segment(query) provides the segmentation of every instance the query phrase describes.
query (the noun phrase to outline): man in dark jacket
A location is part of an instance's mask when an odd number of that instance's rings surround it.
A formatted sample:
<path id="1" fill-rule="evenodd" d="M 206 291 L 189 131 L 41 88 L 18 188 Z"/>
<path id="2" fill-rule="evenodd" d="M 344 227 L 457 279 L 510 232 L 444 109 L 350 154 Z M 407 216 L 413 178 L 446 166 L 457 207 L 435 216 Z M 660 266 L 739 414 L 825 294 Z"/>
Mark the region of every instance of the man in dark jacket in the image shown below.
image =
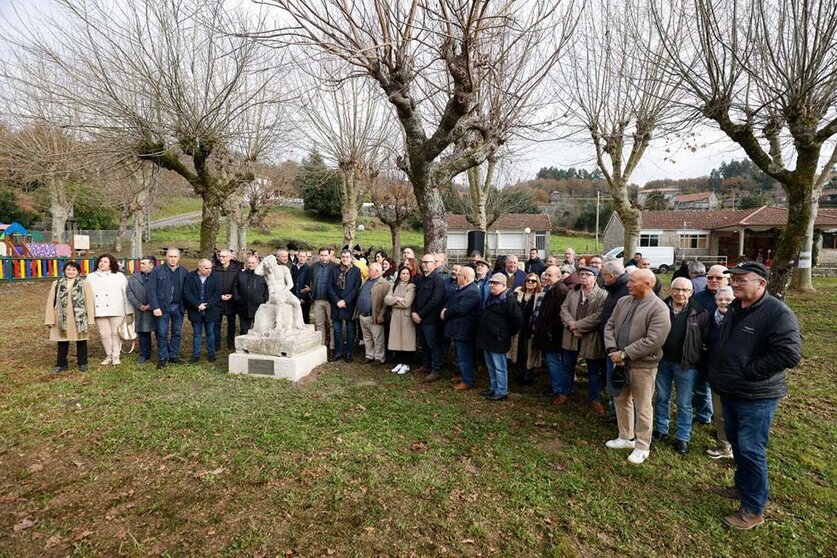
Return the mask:
<path id="1" fill-rule="evenodd" d="M 768 474 L 766 452 L 770 426 L 779 400 L 788 394 L 786 368 L 794 368 L 801 360 L 801 335 L 796 315 L 783 303 L 766 292 L 768 270 L 761 264 L 753 262 L 742 264 L 730 270 L 732 287 L 736 299 L 730 306 L 722 327 L 719 346 L 711 353 L 708 374 L 711 387 L 721 396 L 727 437 L 732 446 L 736 467 L 734 488 L 712 490 L 726 497 L 740 500 L 740 510 L 724 518 L 725 523 L 737 529 L 750 529 L 764 522 L 763 512 L 768 498 Z"/>
<path id="2" fill-rule="evenodd" d="M 226 316 L 227 324 L 226 349 L 233 349 L 236 332 L 235 320 L 237 312 L 237 306 L 234 300 L 235 283 L 241 270 L 240 264 L 232 259 L 232 251 L 225 249 L 219 252 L 219 262 L 213 267 L 213 274 L 218 276 L 221 289 L 221 298 L 219 318 L 214 325 L 215 329 L 214 334 L 215 350 L 219 350 L 221 345 L 221 338 L 222 320 Z"/>
<path id="3" fill-rule="evenodd" d="M 445 288 L 443 279 L 436 270 L 436 260 L 433 253 L 423 255 L 421 260 L 422 274 L 416 276 L 416 294 L 413 304 L 412 315 L 422 347 L 422 366 L 420 370 L 426 373 L 424 381 L 428 383 L 438 381 L 441 377 L 441 371 L 445 361 L 445 356 L 442 350 L 442 333 L 440 313 L 445 301 Z"/>
<path id="4" fill-rule="evenodd" d="M 522 310 L 511 290 L 507 288 L 508 276 L 502 273 L 495 273 L 489 281 L 490 296 L 479 320 L 475 345 L 483 350 L 489 374 L 490 389 L 484 394 L 487 400 L 500 401 L 508 398 L 508 375 L 506 353 L 510 350 L 512 337 L 519 331 L 523 324 Z"/>
<path id="5" fill-rule="evenodd" d="M 154 269 L 148 283 L 148 300 L 153 314 L 156 318 L 156 337 L 158 345 L 158 361 L 157 368 L 162 369 L 169 363 L 180 363 L 179 357 L 183 316 L 183 302 L 182 291 L 187 272 L 185 268 L 179 265 L 180 251 L 176 248 L 169 248 L 166 253 L 166 263 Z"/>
<path id="6" fill-rule="evenodd" d="M 601 316 L 600 331 L 603 339 L 605 325 L 609 319 L 619 299 L 629 294 L 627 286 L 629 277 L 625 272 L 623 264 L 617 260 L 611 260 L 603 264 L 601 275 L 603 279 L 604 288 L 608 293 L 608 297 L 605 302 Z M 613 360 L 606 359 L 606 390 L 609 395 L 614 396 L 619 395 L 619 390 L 614 389 L 611 381 L 614 368 Z M 615 414 L 614 399 L 608 399 L 608 416 L 604 420 L 611 422 L 615 422 Z"/>
<path id="7" fill-rule="evenodd" d="M 525 264 L 525 271 L 527 275 L 531 273 L 537 274 L 539 276 L 545 271 L 546 267 L 545 263 L 539 258 L 539 252 L 537 248 L 531 248 L 529 254 L 529 258 Z"/>
<path id="8" fill-rule="evenodd" d="M 246 269 L 240 272 L 235 285 L 235 294 L 234 299 L 238 308 L 241 331 L 241 335 L 246 335 L 254 319 L 259 306 L 267 302 L 269 298 L 269 292 L 264 276 L 256 275 L 254 272 L 259 263 L 259 257 L 252 255 L 247 258 Z"/>
<path id="9" fill-rule="evenodd" d="M 506 256 L 504 264 L 504 271 L 507 276 L 507 287 L 512 291 L 517 288 L 524 286 L 526 272 L 522 270 L 518 269 L 518 256 L 515 254 L 510 254 Z"/>
<path id="10" fill-rule="evenodd" d="M 673 383 L 676 390 L 677 417 L 675 447 L 676 451 L 686 455 L 691 437 L 692 421 L 692 398 L 694 387 L 699 375 L 699 370 L 705 366 L 705 347 L 707 342 L 709 329 L 709 314 L 693 299 L 691 282 L 685 278 L 677 278 L 671 285 L 671 296 L 664 301 L 669 310 L 671 328 L 662 348 L 663 354 L 659 364 L 655 383 L 656 399 L 655 406 L 653 439 L 659 442 L 669 437 L 671 388 Z"/>
<path id="11" fill-rule="evenodd" d="M 201 259 L 197 270 L 189 273 L 184 281 L 183 290 L 183 296 L 188 316 L 193 328 L 193 345 L 190 363 L 199 362 L 201 349 L 202 332 L 206 335 L 208 359 L 211 363 L 215 361 L 215 345 L 214 340 L 215 324 L 220 318 L 221 291 L 220 278 L 212 272 L 213 267 L 211 261 L 207 259 Z"/>
<path id="12" fill-rule="evenodd" d="M 335 348 L 334 359 L 345 357 L 347 363 L 352 361 L 356 335 L 354 317 L 357 299 L 361 284 L 361 270 L 353 264 L 352 252 L 346 249 L 341 252 L 340 265 L 332 276 L 332 281 L 329 287 L 329 298 L 332 304 L 331 315 L 333 321 L 334 341 Z"/>
<path id="13" fill-rule="evenodd" d="M 534 343 L 541 353 L 549 374 L 550 384 L 543 392 L 545 396 L 554 397 L 559 396 L 562 374 L 562 350 L 563 326 L 560 316 L 560 310 L 569 290 L 561 281 L 562 277 L 557 266 L 549 266 L 542 275 L 542 285 L 544 290 L 536 297 L 532 321 L 532 327 Z"/>
<path id="14" fill-rule="evenodd" d="M 471 267 L 462 267 L 456 275 L 459 288 L 451 294 L 441 315 L 445 322 L 444 335 L 454 341 L 461 381 L 454 386 L 455 391 L 465 391 L 474 387 L 474 360 L 473 341 L 481 307 L 481 296 L 479 290 L 474 282 L 475 272 Z"/>
<path id="15" fill-rule="evenodd" d="M 137 364 L 143 364 L 151 359 L 151 334 L 156 328 L 155 319 L 148 298 L 147 287 L 156 264 L 156 259 L 152 256 L 146 256 L 140 259 L 140 269 L 128 279 L 127 298 L 135 310 L 134 315 L 134 326 L 139 343 L 139 352 Z"/>
<path id="16" fill-rule="evenodd" d="M 292 263 L 291 271 L 293 283 L 292 293 L 300 300 L 303 316 L 304 323 L 310 324 L 311 291 L 308 282 L 311 266 L 308 262 L 308 253 L 304 250 L 297 251 L 297 261 Z"/>
<path id="17" fill-rule="evenodd" d="M 727 267 L 720 265 L 714 265 L 709 268 L 706 276 L 707 282 L 706 288 L 700 292 L 694 292 L 693 297 L 696 302 L 707 311 L 710 318 L 714 315 L 717 308 L 716 295 L 719 289 L 728 285 L 729 281 Z M 692 403 L 694 421 L 700 424 L 708 424 L 712 422 L 714 413 L 711 390 L 707 380 L 705 366 L 700 372 L 693 394 Z"/>
<path id="18" fill-rule="evenodd" d="M 331 284 L 338 265 L 331 261 L 331 250 L 324 246 L 318 250 L 318 261 L 312 265 L 308 277 L 307 285 L 312 302 L 309 315 L 317 331 L 322 331 L 323 339 L 332 352 L 334 348 L 332 306 L 329 293 Z"/>

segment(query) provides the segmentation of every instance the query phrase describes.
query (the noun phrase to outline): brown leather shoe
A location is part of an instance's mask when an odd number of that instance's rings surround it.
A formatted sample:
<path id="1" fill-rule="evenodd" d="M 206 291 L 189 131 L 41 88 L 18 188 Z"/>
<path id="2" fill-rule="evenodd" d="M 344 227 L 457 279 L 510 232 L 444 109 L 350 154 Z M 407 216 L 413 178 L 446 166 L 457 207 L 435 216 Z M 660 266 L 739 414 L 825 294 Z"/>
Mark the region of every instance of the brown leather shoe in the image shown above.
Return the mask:
<path id="1" fill-rule="evenodd" d="M 569 402 L 570 398 L 568 396 L 561 394 L 562 395 L 558 395 L 553 401 L 553 405 L 560 406 L 564 405 Z"/>
<path id="2" fill-rule="evenodd" d="M 416 374 L 428 374 L 432 372 L 432 370 L 427 368 L 423 366 L 422 366 L 416 370 L 415 371 Z"/>
<path id="3" fill-rule="evenodd" d="M 712 486 L 708 487 L 708 491 L 712 493 L 728 499 L 735 500 L 740 500 L 741 494 L 738 488 L 734 487 L 726 487 Z"/>
<path id="4" fill-rule="evenodd" d="M 461 383 L 462 381 L 462 376 L 460 375 L 455 375 L 450 379 L 451 383 L 456 384 Z"/>
<path id="5" fill-rule="evenodd" d="M 764 523 L 764 518 L 763 514 L 753 514 L 740 507 L 739 511 L 727 516 L 722 520 L 729 526 L 741 530 L 749 530 L 761 525 Z"/>
<path id="6" fill-rule="evenodd" d="M 605 411 L 600 401 L 592 401 L 590 404 L 592 412 L 597 416 L 604 416 Z"/>
<path id="7" fill-rule="evenodd" d="M 460 382 L 453 386 L 454 391 L 466 391 L 474 388 L 463 382 Z"/>
<path id="8" fill-rule="evenodd" d="M 430 372 L 432 373 L 427 374 L 422 382 L 427 383 L 432 383 L 437 381 L 441 379 L 441 375 L 435 372 Z"/>

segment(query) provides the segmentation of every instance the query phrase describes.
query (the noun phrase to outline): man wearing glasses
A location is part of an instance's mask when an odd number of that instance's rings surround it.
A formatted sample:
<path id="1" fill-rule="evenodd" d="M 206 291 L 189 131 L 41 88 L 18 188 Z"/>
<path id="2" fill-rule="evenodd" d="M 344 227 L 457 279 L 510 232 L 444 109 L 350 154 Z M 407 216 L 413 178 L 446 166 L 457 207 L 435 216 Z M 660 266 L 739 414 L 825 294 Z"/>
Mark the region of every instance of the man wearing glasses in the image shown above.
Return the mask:
<path id="1" fill-rule="evenodd" d="M 761 263 L 749 262 L 730 269 L 732 287 L 735 299 L 730 305 L 720 335 L 718 346 L 710 355 L 708 375 L 711 386 L 720 396 L 723 408 L 726 435 L 732 447 L 736 467 L 734 487 L 710 489 L 715 493 L 740 502 L 739 510 L 723 519 L 726 524 L 737 529 L 751 529 L 764 523 L 763 513 L 768 497 L 768 474 L 766 452 L 770 426 L 779 401 L 788 394 L 786 369 L 795 367 L 801 359 L 801 337 L 797 317 L 783 302 L 771 296 L 766 289 L 768 270 Z"/>
<path id="2" fill-rule="evenodd" d="M 427 373 L 423 381 L 428 383 L 440 380 L 445 357 L 442 350 L 442 328 L 440 314 L 445 302 L 445 288 L 443 279 L 436 270 L 436 259 L 434 254 L 428 253 L 421 258 L 421 274 L 416 277 L 416 295 L 413 303 L 412 320 L 416 325 L 422 347 L 422 366 L 419 372 Z"/>
<path id="3" fill-rule="evenodd" d="M 214 337 L 215 351 L 220 350 L 221 342 L 222 321 L 225 316 L 227 321 L 226 342 L 226 349 L 234 350 L 234 345 L 236 330 L 236 316 L 238 312 L 237 302 L 233 300 L 237 282 L 241 267 L 233 258 L 231 250 L 225 249 L 220 252 L 218 257 L 219 261 L 214 265 L 213 272 L 220 278 L 221 292 L 220 314 L 214 325 Z"/>
<path id="4" fill-rule="evenodd" d="M 706 276 L 707 282 L 706 288 L 700 292 L 694 293 L 693 298 L 700 306 L 707 310 L 709 317 L 713 316 L 717 308 L 716 295 L 719 289 L 729 284 L 728 275 L 728 269 L 722 265 L 714 265 L 709 268 Z M 695 422 L 702 424 L 711 424 L 713 415 L 712 397 L 705 370 L 701 370 L 695 386 L 692 404 Z"/>

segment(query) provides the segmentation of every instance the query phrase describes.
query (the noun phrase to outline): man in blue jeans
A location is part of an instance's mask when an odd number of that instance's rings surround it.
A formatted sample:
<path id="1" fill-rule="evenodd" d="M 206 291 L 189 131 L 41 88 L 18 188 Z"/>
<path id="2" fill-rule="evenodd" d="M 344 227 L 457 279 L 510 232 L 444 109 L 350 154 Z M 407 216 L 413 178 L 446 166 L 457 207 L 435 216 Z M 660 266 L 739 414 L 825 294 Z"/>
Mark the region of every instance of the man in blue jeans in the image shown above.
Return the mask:
<path id="1" fill-rule="evenodd" d="M 562 274 L 557 266 L 550 266 L 542 273 L 542 285 L 544 290 L 536 297 L 532 320 L 534 343 L 540 351 L 548 371 L 550 385 L 542 391 L 545 396 L 556 397 L 560 395 L 561 378 L 563 373 L 562 362 L 562 350 L 563 326 L 560 316 L 561 307 L 568 293 L 568 289 L 562 282 Z"/>
<path id="2" fill-rule="evenodd" d="M 461 379 L 453 388 L 457 391 L 465 391 L 474 388 L 474 347 L 473 343 L 481 308 L 481 294 L 474 281 L 476 271 L 469 267 L 463 267 L 457 272 L 456 279 L 459 288 L 452 293 L 441 313 L 441 317 L 445 321 L 444 332 L 445 336 L 453 340 L 455 344 L 458 366 L 460 371 Z"/>
<path id="3" fill-rule="evenodd" d="M 770 426 L 779 400 L 788 394 L 786 369 L 795 367 L 801 359 L 801 338 L 797 318 L 787 306 L 766 291 L 768 271 L 762 264 L 751 262 L 730 269 L 732 289 L 736 300 L 731 303 L 721 331 L 718 347 L 711 353 L 708 374 L 710 385 L 721 397 L 726 433 L 732 448 L 736 466 L 734 488 L 711 488 L 715 494 L 740 501 L 739 510 L 723 519 L 726 524 L 737 529 L 750 529 L 764 523 L 764 510 L 768 497 L 768 474 L 766 452 Z"/>
<path id="4" fill-rule="evenodd" d="M 169 248 L 166 253 L 166 264 L 159 266 L 155 268 L 148 283 L 148 302 L 156 319 L 156 336 L 158 344 L 158 369 L 162 369 L 169 363 L 180 363 L 179 357 L 181 334 L 183 319 L 183 286 L 187 273 L 186 269 L 179 265 L 180 251 L 176 248 Z"/>
<path id="5" fill-rule="evenodd" d="M 658 367 L 655 383 L 656 396 L 654 418 L 655 427 L 652 436 L 655 441 L 662 441 L 669 437 L 671 387 L 675 386 L 677 407 L 676 434 L 674 444 L 676 451 L 681 454 L 686 454 L 691 437 L 693 412 L 692 407 L 693 392 L 705 357 L 705 351 L 709 330 L 709 313 L 692 298 L 692 284 L 688 279 L 680 277 L 671 282 L 671 296 L 665 300 L 671 323 L 671 329 L 662 347 L 663 355 Z"/>

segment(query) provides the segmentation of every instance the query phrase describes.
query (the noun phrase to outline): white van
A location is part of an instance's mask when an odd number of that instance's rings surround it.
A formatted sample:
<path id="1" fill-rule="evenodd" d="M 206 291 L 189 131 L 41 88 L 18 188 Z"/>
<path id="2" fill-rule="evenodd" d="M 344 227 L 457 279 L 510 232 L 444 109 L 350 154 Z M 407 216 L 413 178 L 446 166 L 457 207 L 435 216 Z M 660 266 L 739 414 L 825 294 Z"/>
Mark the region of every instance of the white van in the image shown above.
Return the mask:
<path id="1" fill-rule="evenodd" d="M 652 263 L 652 270 L 659 273 L 666 273 L 675 268 L 675 257 L 674 248 L 669 246 L 662 246 L 658 247 L 638 247 L 636 252 L 640 252 L 644 258 L 650 259 Z M 624 261 L 624 247 L 616 247 L 606 253 L 604 257 L 613 257 Z"/>

